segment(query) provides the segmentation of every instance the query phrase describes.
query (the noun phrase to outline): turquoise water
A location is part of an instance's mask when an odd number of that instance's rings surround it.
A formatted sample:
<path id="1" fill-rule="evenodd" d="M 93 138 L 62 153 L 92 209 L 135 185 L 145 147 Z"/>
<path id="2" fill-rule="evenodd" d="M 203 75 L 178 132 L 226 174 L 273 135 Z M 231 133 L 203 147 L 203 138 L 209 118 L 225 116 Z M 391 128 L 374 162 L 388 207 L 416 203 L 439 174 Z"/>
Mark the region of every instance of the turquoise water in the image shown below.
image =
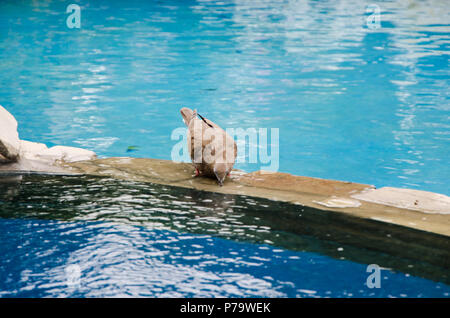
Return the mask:
<path id="1" fill-rule="evenodd" d="M 0 5 L 0 103 L 18 118 L 20 138 L 54 144 L 84 147 L 95 151 L 101 156 L 128 156 L 127 146 L 139 146 L 132 156 L 171 159 L 171 149 L 177 142 L 170 139 L 172 130 L 183 126 L 179 112 L 181 106 L 197 108 L 200 113 L 224 127 L 280 128 L 280 171 L 301 175 L 389 186 L 413 188 L 450 194 L 449 143 L 449 7 L 445 1 L 380 1 L 381 28 L 368 29 L 366 8 L 372 1 L 132 1 L 100 1 L 77 1 L 81 8 L 81 29 L 69 29 L 66 25 L 66 1 L 2 1 Z M 241 163 L 236 167 L 249 171 L 259 169 L 259 164 Z"/>
<path id="2" fill-rule="evenodd" d="M 198 109 L 199 113 L 226 128 L 279 128 L 279 171 L 301 175 L 433 191 L 449 195 L 449 65 L 450 9 L 445 1 L 379 1 L 381 26 L 375 30 L 366 26 L 368 1 L 102 1 L 77 1 L 81 8 L 81 29 L 69 29 L 66 25 L 68 1 L 1 1 L 0 6 L 0 103 L 18 119 L 20 139 L 92 149 L 101 157 L 127 156 L 171 159 L 171 149 L 178 141 L 170 139 L 173 130 L 183 125 L 179 111 L 182 105 Z M 237 215 L 224 208 L 197 206 L 188 215 L 176 205 L 185 200 L 185 194 L 169 193 L 172 202 L 159 206 L 158 195 L 143 203 L 130 192 L 126 198 L 120 197 L 127 188 L 117 184 L 108 185 L 116 194 L 93 195 L 106 186 L 99 182 L 84 190 L 82 179 L 61 184 L 50 177 L 42 188 L 26 180 L 7 198 L 0 198 L 0 297 L 108 296 L 377 297 L 449 297 L 449 285 L 391 269 L 383 270 L 382 289 L 370 289 L 365 286 L 368 250 L 341 257 L 318 248 L 320 239 L 301 247 L 312 238 L 272 226 L 271 222 L 253 224 L 263 211 L 251 199 Z M 67 266 L 79 265 L 81 284 L 67 287 Z M 235 167 L 249 171 L 258 169 L 260 164 L 240 163 Z M 137 146 L 137 151 L 127 152 L 128 146 Z M 50 197 L 47 189 L 59 187 Z M 332 245 L 334 250 L 350 248 Z M 218 203 L 216 198 L 202 198 Z M 190 197 L 202 196 L 194 191 Z"/>

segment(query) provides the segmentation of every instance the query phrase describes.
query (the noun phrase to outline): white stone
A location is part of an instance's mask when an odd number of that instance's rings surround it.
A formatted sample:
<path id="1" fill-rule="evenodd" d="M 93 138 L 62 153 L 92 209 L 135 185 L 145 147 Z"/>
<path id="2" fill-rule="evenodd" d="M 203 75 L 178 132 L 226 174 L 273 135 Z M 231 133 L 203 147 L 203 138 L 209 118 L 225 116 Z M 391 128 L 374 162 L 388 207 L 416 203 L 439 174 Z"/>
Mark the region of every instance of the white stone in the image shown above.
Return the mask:
<path id="1" fill-rule="evenodd" d="M 40 158 L 51 161 L 57 161 L 72 162 L 90 160 L 96 159 L 96 154 L 92 151 L 74 147 L 60 146 L 54 146 L 43 151 L 36 155 Z"/>
<path id="2" fill-rule="evenodd" d="M 41 143 L 32 142 L 24 140 L 20 140 L 20 158 L 22 159 L 35 160 L 39 160 L 39 154 L 45 152 L 48 148 L 45 144 Z"/>
<path id="3" fill-rule="evenodd" d="M 0 158 L 9 161 L 15 162 L 19 159 L 20 151 L 20 142 L 18 133 L 17 128 L 17 122 L 15 118 L 4 108 L 0 104 Z"/>
<path id="4" fill-rule="evenodd" d="M 441 194 L 418 190 L 396 188 L 390 187 L 382 187 L 384 188 L 370 190 L 350 196 L 353 198 L 360 200 L 396 207 L 428 213 L 446 214 L 450 214 L 450 197 Z"/>

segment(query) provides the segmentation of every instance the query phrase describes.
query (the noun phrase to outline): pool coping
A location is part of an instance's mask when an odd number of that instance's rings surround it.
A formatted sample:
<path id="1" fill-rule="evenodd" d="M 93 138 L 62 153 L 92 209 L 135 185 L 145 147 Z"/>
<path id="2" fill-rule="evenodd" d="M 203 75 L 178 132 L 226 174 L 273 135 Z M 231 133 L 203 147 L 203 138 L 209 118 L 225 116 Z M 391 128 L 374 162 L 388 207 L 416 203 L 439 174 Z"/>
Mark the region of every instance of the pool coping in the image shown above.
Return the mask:
<path id="1" fill-rule="evenodd" d="M 437 234 L 450 237 L 450 198 L 444 195 L 424 191 L 386 187 L 378 189 L 370 185 L 341 181 L 299 176 L 279 172 L 273 173 L 261 171 L 247 173 L 237 170 L 233 171 L 221 188 L 214 179 L 194 176 L 193 166 L 189 163 L 179 163 L 168 160 L 124 157 L 113 157 L 109 158 L 69 163 L 61 163 L 61 167 L 71 173 L 110 177 L 120 179 L 161 184 L 225 194 L 252 196 L 330 211 L 361 218 L 373 220 Z"/>
<path id="2" fill-rule="evenodd" d="M 192 164 L 175 162 L 168 160 L 145 158 L 119 157 L 107 158 L 73 162 L 69 163 L 61 161 L 51 166 L 30 161 L 0 165 L 0 175 L 17 174 L 27 174 L 31 173 L 93 175 L 133 181 L 146 182 L 225 194 L 251 196 L 329 211 L 351 216 L 382 222 L 450 237 L 450 197 L 440 194 L 424 191 L 386 187 L 378 189 L 371 185 L 357 183 L 300 176 L 279 172 L 274 173 L 261 171 L 248 173 L 234 169 L 221 188 L 213 178 L 195 177 Z"/>
<path id="3" fill-rule="evenodd" d="M 20 164 L 13 166 L 0 165 L 0 181 L 13 184 L 22 182 L 22 176 L 39 175 L 67 176 L 69 178 L 106 178 L 105 182 L 112 180 L 115 184 L 123 182 L 125 187 L 133 186 L 134 181 L 143 190 L 146 182 L 150 192 L 158 184 L 164 190 L 175 191 L 175 193 L 188 193 L 188 198 L 203 197 L 210 198 L 211 206 L 218 204 L 218 212 L 222 211 L 220 200 L 228 201 L 241 200 L 250 204 L 248 217 L 255 217 L 248 223 L 257 222 L 274 229 L 278 234 L 289 235 L 295 234 L 302 237 L 301 242 L 290 248 L 320 253 L 338 259 L 345 259 L 364 264 L 377 264 L 386 269 L 396 270 L 435 281 L 450 284 L 450 279 L 447 273 L 450 265 L 448 262 L 450 241 L 448 233 L 450 216 L 446 214 L 430 213 L 380 204 L 354 198 L 377 190 L 373 186 L 356 183 L 297 176 L 284 173 L 265 173 L 260 171 L 251 173 L 235 170 L 221 188 L 214 179 L 195 177 L 193 166 L 189 163 L 177 163 L 166 160 L 120 157 L 70 163 L 58 162 L 58 170 L 51 166 L 40 166 L 40 171 L 33 171 L 16 169 Z M 430 194 L 422 191 L 392 188 L 398 190 L 426 196 Z M 285 241 L 274 241 L 270 243 L 284 248 L 291 240 Z"/>

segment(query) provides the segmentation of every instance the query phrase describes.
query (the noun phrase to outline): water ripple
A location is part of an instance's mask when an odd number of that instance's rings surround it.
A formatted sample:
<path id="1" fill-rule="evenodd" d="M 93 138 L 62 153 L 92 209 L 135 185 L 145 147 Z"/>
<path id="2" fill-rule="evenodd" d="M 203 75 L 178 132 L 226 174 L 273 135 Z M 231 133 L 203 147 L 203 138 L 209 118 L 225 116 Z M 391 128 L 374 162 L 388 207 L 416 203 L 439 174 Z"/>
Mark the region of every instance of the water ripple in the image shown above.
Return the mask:
<path id="1" fill-rule="evenodd" d="M 364 243 L 364 237 L 352 238 L 347 219 L 341 223 L 328 213 L 302 207 L 300 216 L 299 207 L 245 196 L 232 196 L 150 184 L 94 177 L 27 176 L 0 179 L 0 251 L 2 257 L 0 264 L 0 297 L 328 297 L 368 297 L 406 294 L 416 296 L 449 296 L 448 285 L 413 276 L 425 274 L 433 279 L 446 281 L 447 270 L 424 258 L 415 261 L 368 250 L 372 243 Z M 400 273 L 393 269 L 383 271 L 385 285 L 381 293 L 364 287 L 367 263 L 380 263 L 386 268 L 400 268 Z M 357 243 L 368 248 L 352 246 Z"/>

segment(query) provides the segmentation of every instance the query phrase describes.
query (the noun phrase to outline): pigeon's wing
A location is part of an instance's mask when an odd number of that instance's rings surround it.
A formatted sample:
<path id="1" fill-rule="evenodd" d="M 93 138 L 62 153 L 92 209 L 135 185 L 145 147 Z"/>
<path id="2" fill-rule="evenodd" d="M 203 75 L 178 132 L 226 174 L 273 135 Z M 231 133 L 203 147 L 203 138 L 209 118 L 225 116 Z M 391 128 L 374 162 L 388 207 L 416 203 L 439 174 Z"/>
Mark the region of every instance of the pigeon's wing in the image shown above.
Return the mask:
<path id="1" fill-rule="evenodd" d="M 208 142 L 204 137 L 204 135 L 206 128 L 210 128 L 206 124 L 197 118 L 194 117 L 191 121 L 188 127 L 188 132 L 187 136 L 188 142 L 188 150 L 190 154 L 192 161 L 194 161 L 194 158 L 203 158 L 201 157 L 204 148 Z M 193 163 L 199 163 L 198 161 Z"/>
<path id="2" fill-rule="evenodd" d="M 194 164 L 198 166 L 201 171 L 207 174 L 213 173 L 215 164 L 218 159 L 225 160 L 226 165 L 231 168 L 234 164 L 237 154 L 237 146 L 233 138 L 226 133 L 220 126 L 209 120 L 200 116 L 201 119 L 197 118 L 196 109 L 192 113 L 192 118 L 189 123 L 188 128 L 188 150 Z"/>
<path id="3" fill-rule="evenodd" d="M 225 155 L 226 163 L 232 165 L 230 166 L 234 165 L 237 155 L 237 147 L 236 143 L 232 137 L 225 133 L 226 135 L 226 144 Z"/>

